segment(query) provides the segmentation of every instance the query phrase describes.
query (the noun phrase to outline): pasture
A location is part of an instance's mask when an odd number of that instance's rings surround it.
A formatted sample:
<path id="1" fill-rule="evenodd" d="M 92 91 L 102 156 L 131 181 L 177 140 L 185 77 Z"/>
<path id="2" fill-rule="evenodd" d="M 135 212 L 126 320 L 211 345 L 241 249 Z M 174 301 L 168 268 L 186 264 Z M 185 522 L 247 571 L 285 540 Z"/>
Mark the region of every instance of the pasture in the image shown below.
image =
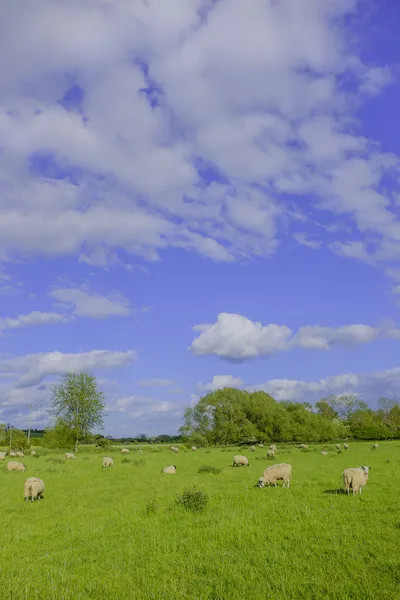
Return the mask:
<path id="1" fill-rule="evenodd" d="M 265 459 L 267 447 L 251 452 L 242 448 L 182 450 L 176 456 L 166 447 L 142 445 L 143 455 L 132 450 L 126 458 L 116 450 L 80 449 L 74 461 L 65 461 L 63 453 L 38 449 L 40 457 L 25 456 L 22 460 L 27 468 L 26 473 L 6 472 L 7 459 L 0 464 L 0 600 L 223 600 L 322 600 L 394 600 L 400 598 L 400 442 L 381 442 L 378 451 L 371 450 L 372 443 L 350 443 L 350 449 L 339 454 L 330 443 L 327 457 L 321 455 L 322 445 L 310 446 L 308 451 L 278 444 L 278 454 L 272 462 Z M 294 470 L 290 489 L 268 487 L 261 490 L 255 486 L 265 467 L 280 462 L 290 462 Z M 343 468 L 362 465 L 371 466 L 369 480 L 360 497 L 341 494 Z M 193 513 L 175 505 L 176 494 L 194 486 L 205 492 L 210 501 L 203 512 Z M 23 483 L 31 475 L 45 480 L 45 499 L 38 502 L 23 502 Z M 245 454 L 250 460 L 250 467 L 231 468 L 234 453 Z M 113 456 L 115 467 L 101 469 L 102 456 Z M 173 464 L 177 466 L 177 475 L 162 475 L 161 468 Z M 219 473 L 197 473 L 203 464 L 219 468 Z"/>

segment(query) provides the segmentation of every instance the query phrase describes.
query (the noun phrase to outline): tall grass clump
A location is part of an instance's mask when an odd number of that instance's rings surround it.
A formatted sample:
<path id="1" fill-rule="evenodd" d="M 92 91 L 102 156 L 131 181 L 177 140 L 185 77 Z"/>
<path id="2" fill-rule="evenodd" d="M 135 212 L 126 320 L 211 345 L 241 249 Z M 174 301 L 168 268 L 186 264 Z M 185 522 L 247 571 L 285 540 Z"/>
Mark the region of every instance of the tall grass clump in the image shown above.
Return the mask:
<path id="1" fill-rule="evenodd" d="M 206 465 L 202 465 L 204 466 L 200 466 L 198 470 L 198 473 L 208 473 L 217 474 L 221 473 L 221 468 L 219 468 L 212 466 Z"/>
<path id="2" fill-rule="evenodd" d="M 203 512 L 207 506 L 209 501 L 208 495 L 204 492 L 194 487 L 190 489 L 186 489 L 180 494 L 178 494 L 175 501 L 177 506 L 182 508 L 188 511 L 195 513 Z"/>

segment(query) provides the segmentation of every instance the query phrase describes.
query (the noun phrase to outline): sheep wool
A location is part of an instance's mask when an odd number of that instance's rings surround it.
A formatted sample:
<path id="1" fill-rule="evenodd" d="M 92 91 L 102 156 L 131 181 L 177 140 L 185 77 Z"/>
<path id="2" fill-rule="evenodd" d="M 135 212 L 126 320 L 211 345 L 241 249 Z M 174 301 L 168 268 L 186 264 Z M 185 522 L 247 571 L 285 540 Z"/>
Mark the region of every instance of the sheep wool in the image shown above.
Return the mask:
<path id="1" fill-rule="evenodd" d="M 130 452 L 131 451 L 127 448 L 122 448 L 121 450 L 121 454 L 129 454 Z"/>
<path id="2" fill-rule="evenodd" d="M 344 444 L 344 449 L 347 450 L 349 446 L 347 445 L 349 444 Z"/>
<path id="3" fill-rule="evenodd" d="M 235 455 L 233 461 L 233 465 L 234 467 L 245 466 L 249 466 L 249 463 L 248 458 L 242 455 Z"/>
<path id="4" fill-rule="evenodd" d="M 175 446 L 171 446 L 170 450 L 171 448 L 171 452 L 172 451 L 175 453 L 179 453 L 179 448 Z"/>
<path id="5" fill-rule="evenodd" d="M 35 450 L 31 450 L 31 456 L 33 456 L 37 455 L 37 452 Z"/>
<path id="6" fill-rule="evenodd" d="M 19 471 L 24 472 L 26 468 L 24 464 L 20 462 L 16 461 L 9 461 L 7 465 L 7 470 L 10 471 Z"/>
<path id="7" fill-rule="evenodd" d="M 355 496 L 359 490 L 360 495 L 361 494 L 362 488 L 366 485 L 371 467 L 365 466 L 360 467 L 344 469 L 343 476 L 343 480 L 346 493 L 349 494 L 351 488 L 353 491 L 353 496 Z"/>
<path id="8" fill-rule="evenodd" d="M 283 487 L 287 486 L 289 489 L 292 472 L 292 465 L 285 463 L 281 463 L 266 468 L 263 475 L 258 482 L 258 487 L 263 487 L 266 485 L 273 485 L 277 488 L 277 480 L 283 480 Z"/>
<path id="9" fill-rule="evenodd" d="M 336 444 L 336 449 L 340 450 L 338 449 L 340 449 L 340 444 Z"/>
<path id="10" fill-rule="evenodd" d="M 9 456 L 12 457 L 16 457 L 16 452 L 12 451 L 10 451 Z"/>
<path id="11" fill-rule="evenodd" d="M 275 452 L 276 452 L 277 448 L 275 444 L 270 444 L 269 449 L 270 450 L 274 451 Z"/>
<path id="12" fill-rule="evenodd" d="M 114 466 L 114 462 L 112 458 L 110 457 L 103 457 L 102 467 L 104 468 L 108 468 L 109 467 Z"/>
<path id="13" fill-rule="evenodd" d="M 17 451 L 16 454 L 17 457 L 24 457 L 24 453 L 21 451 Z"/>
<path id="14" fill-rule="evenodd" d="M 45 487 L 43 480 L 35 477 L 30 477 L 25 481 L 24 488 L 24 499 L 27 500 L 31 499 L 32 501 L 42 499 Z"/>
<path id="15" fill-rule="evenodd" d="M 0 460 L 5 460 L 6 456 L 6 452 L 1 452 L 0 455 Z"/>
<path id="16" fill-rule="evenodd" d="M 164 467 L 163 472 L 163 473 L 170 474 L 176 474 L 176 466 L 174 465 L 170 465 L 172 466 L 168 466 Z"/>
<path id="17" fill-rule="evenodd" d="M 254 452 L 256 450 L 255 446 L 251 446 L 250 449 L 250 451 Z"/>
<path id="18" fill-rule="evenodd" d="M 326 450 L 324 450 L 320 453 L 323 455 L 327 455 L 328 454 Z"/>
<path id="19" fill-rule="evenodd" d="M 263 448 L 264 446 L 264 444 L 263 443 L 259 443 L 258 446 L 259 448 Z"/>
<path id="20" fill-rule="evenodd" d="M 65 454 L 66 460 L 72 460 L 76 459 L 75 455 L 72 453 L 67 453 Z"/>
<path id="21" fill-rule="evenodd" d="M 274 458 L 275 456 L 275 450 L 271 449 L 269 449 L 267 453 L 267 458 Z"/>
<path id="22" fill-rule="evenodd" d="M 196 451 L 197 449 L 197 447 L 196 446 L 192 446 L 191 450 L 192 448 L 192 451 Z"/>

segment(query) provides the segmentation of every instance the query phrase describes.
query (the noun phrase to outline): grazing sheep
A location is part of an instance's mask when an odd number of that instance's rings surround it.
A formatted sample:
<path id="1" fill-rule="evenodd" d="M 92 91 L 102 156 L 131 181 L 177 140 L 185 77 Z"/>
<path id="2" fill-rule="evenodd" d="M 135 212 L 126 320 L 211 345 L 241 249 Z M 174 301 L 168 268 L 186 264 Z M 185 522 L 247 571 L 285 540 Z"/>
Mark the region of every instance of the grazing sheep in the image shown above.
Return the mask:
<path id="1" fill-rule="evenodd" d="M 336 449 L 339 450 L 340 448 L 340 444 L 336 444 Z"/>
<path id="2" fill-rule="evenodd" d="M 127 448 L 122 448 L 121 450 L 121 454 L 129 454 L 130 452 L 131 451 Z"/>
<path id="3" fill-rule="evenodd" d="M 31 450 L 30 454 L 32 455 L 30 456 L 34 456 L 38 454 L 37 453 L 35 450 Z"/>
<path id="4" fill-rule="evenodd" d="M 273 449 L 269 449 L 267 452 L 267 458 L 274 458 L 275 456 L 275 451 Z"/>
<path id="5" fill-rule="evenodd" d="M 301 444 L 300 447 L 302 449 L 308 449 L 308 445 L 306 444 Z"/>
<path id="6" fill-rule="evenodd" d="M 192 448 L 192 451 L 196 451 L 197 449 L 197 447 L 196 446 L 192 446 L 191 450 Z"/>
<path id="7" fill-rule="evenodd" d="M 266 468 L 263 475 L 258 482 L 258 487 L 263 487 L 266 485 L 273 485 L 277 488 L 277 480 L 283 480 L 283 488 L 287 483 L 287 487 L 290 487 L 290 483 L 292 472 L 292 465 L 285 463 L 281 463 Z"/>
<path id="8" fill-rule="evenodd" d="M 275 444 L 270 444 L 269 449 L 270 450 L 274 451 L 275 452 L 276 452 L 277 448 Z"/>
<path id="9" fill-rule="evenodd" d="M 21 451 L 17 451 L 16 454 L 17 457 L 24 457 L 24 453 Z"/>
<path id="10" fill-rule="evenodd" d="M 16 457 L 16 452 L 12 451 L 10 451 L 9 456 L 12 457 Z"/>
<path id="11" fill-rule="evenodd" d="M 379 444 L 378 443 L 374 443 L 376 444 L 373 444 L 372 448 L 374 449 L 378 449 L 379 448 Z"/>
<path id="12" fill-rule="evenodd" d="M 44 488 L 45 488 L 43 480 L 35 477 L 30 477 L 25 481 L 24 488 L 24 499 L 27 500 L 31 499 L 33 502 L 36 498 L 38 500 L 43 498 Z"/>
<path id="13" fill-rule="evenodd" d="M 114 462 L 112 458 L 110 457 L 103 457 L 102 468 L 107 468 L 113 466 L 114 466 Z"/>
<path id="14" fill-rule="evenodd" d="M 328 454 L 326 450 L 324 450 L 320 453 L 323 455 L 327 455 Z"/>
<path id="15" fill-rule="evenodd" d="M 6 456 L 7 453 L 5 452 L 0 452 L 0 460 L 5 460 Z"/>
<path id="16" fill-rule="evenodd" d="M 255 446 L 251 446 L 250 449 L 250 451 L 254 452 L 256 450 Z"/>
<path id="17" fill-rule="evenodd" d="M 19 471 L 24 472 L 26 468 L 25 465 L 20 462 L 16 461 L 9 461 L 7 465 L 7 470 L 10 471 Z"/>
<path id="18" fill-rule="evenodd" d="M 349 494 L 351 488 L 353 491 L 353 496 L 355 496 L 359 490 L 360 494 L 363 486 L 365 486 L 368 480 L 369 471 L 372 467 L 364 466 L 354 468 L 349 468 L 343 471 L 343 480 L 345 488 L 347 494 Z"/>
<path id="19" fill-rule="evenodd" d="M 249 466 L 249 463 L 248 458 L 242 455 L 236 455 L 234 456 L 233 465 L 234 467 L 245 466 Z"/>
<path id="20" fill-rule="evenodd" d="M 264 446 L 264 444 L 263 443 L 259 443 L 258 446 L 259 448 L 263 448 Z"/>
<path id="21" fill-rule="evenodd" d="M 344 449 L 347 450 L 349 446 L 347 446 L 349 445 L 345 443 L 344 445 Z"/>
<path id="22" fill-rule="evenodd" d="M 66 453 L 65 456 L 66 460 L 72 460 L 76 459 L 76 456 L 72 453 Z"/>
<path id="23" fill-rule="evenodd" d="M 174 465 L 170 465 L 172 466 L 167 466 L 163 469 L 163 473 L 170 474 L 176 474 L 176 466 Z"/>
<path id="24" fill-rule="evenodd" d="M 179 453 L 179 448 L 175 446 L 171 446 L 171 451 L 173 451 L 175 453 Z"/>

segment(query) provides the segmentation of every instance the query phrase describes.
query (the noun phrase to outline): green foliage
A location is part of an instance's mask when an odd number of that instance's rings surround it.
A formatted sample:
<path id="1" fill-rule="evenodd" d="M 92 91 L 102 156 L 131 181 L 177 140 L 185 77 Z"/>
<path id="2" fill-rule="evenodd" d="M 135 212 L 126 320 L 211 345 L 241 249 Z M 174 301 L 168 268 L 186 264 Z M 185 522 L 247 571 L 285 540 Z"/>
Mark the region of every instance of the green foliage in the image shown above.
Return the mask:
<path id="1" fill-rule="evenodd" d="M 6 431 L 6 445 L 10 446 L 12 450 L 16 451 L 19 450 L 24 450 L 28 449 L 28 442 L 27 437 L 24 432 L 18 429 L 13 428 Z"/>
<path id="2" fill-rule="evenodd" d="M 157 510 L 158 512 L 159 507 L 155 500 L 149 500 L 146 505 L 145 512 L 146 515 L 149 516 L 156 514 Z"/>
<path id="3" fill-rule="evenodd" d="M 124 457 L 121 461 L 121 463 L 126 464 L 130 464 L 132 463 L 132 459 L 130 458 Z"/>
<path id="4" fill-rule="evenodd" d="M 198 490 L 195 486 L 191 489 L 186 489 L 180 494 L 178 494 L 175 501 L 178 506 L 184 509 L 194 513 L 199 512 L 203 512 L 207 506 L 209 501 L 208 495 L 204 491 Z"/>
<path id="5" fill-rule="evenodd" d="M 221 473 L 221 469 L 216 467 L 207 465 L 202 465 L 204 466 L 200 466 L 198 470 L 198 473 L 208 473 L 217 474 Z"/>
<path id="6" fill-rule="evenodd" d="M 109 448 L 111 444 L 110 440 L 104 437 L 98 437 L 95 443 L 96 447 L 103 449 L 105 449 Z"/>
<path id="7" fill-rule="evenodd" d="M 104 394 L 98 390 L 97 383 L 95 376 L 84 372 L 77 373 L 69 372 L 62 377 L 60 383 L 52 387 L 52 414 L 56 421 L 61 420 L 70 430 L 75 442 L 75 451 L 77 450 L 79 441 L 92 433 L 94 428 L 102 428 L 105 408 Z"/>
<path id="8" fill-rule="evenodd" d="M 5 424 L 0 423 L 0 446 L 3 446 L 7 445 L 7 441 L 6 426 Z"/>
<path id="9" fill-rule="evenodd" d="M 60 449 L 69 449 L 73 447 L 75 442 L 75 438 L 74 433 L 71 429 L 67 422 L 60 418 L 56 422 L 54 426 L 47 429 L 45 431 L 41 442 L 43 446 L 51 449 L 59 448 Z"/>

